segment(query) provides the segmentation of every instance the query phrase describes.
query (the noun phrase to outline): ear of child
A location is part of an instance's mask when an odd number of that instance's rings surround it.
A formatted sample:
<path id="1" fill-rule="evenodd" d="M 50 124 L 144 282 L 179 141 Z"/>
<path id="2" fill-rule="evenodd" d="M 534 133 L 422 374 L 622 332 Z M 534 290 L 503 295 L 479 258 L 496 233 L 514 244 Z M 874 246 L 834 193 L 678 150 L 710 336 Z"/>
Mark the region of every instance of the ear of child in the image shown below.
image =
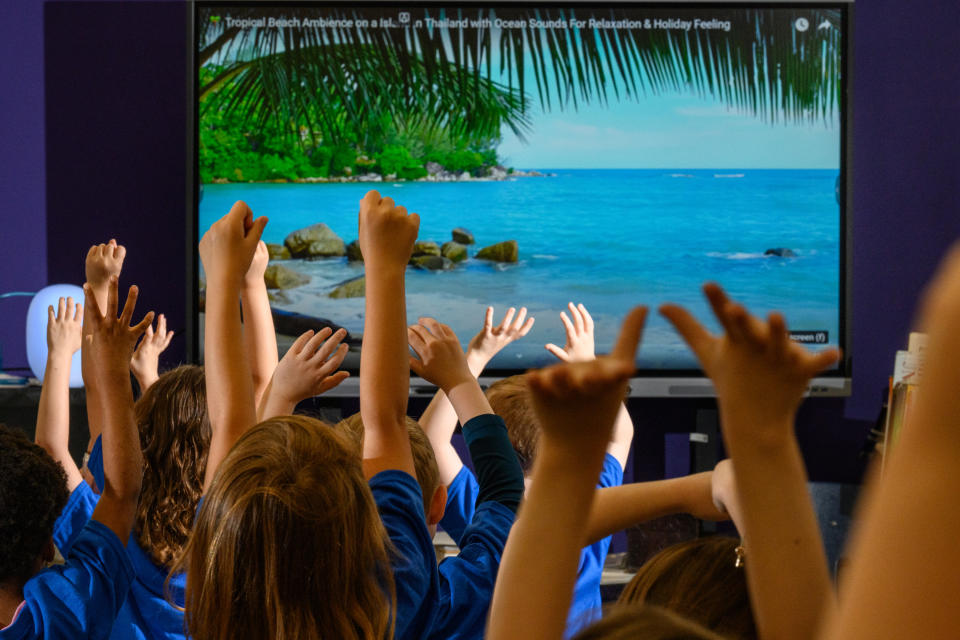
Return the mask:
<path id="1" fill-rule="evenodd" d="M 594 449 L 604 450 L 610 438 L 615 418 L 625 394 L 628 380 L 636 369 L 635 359 L 647 313 L 647 307 L 635 307 L 626 317 L 614 349 L 609 355 L 599 357 L 592 361 L 574 362 L 555 365 L 536 371 L 528 372 L 527 379 L 533 403 L 545 440 L 583 454 Z"/>

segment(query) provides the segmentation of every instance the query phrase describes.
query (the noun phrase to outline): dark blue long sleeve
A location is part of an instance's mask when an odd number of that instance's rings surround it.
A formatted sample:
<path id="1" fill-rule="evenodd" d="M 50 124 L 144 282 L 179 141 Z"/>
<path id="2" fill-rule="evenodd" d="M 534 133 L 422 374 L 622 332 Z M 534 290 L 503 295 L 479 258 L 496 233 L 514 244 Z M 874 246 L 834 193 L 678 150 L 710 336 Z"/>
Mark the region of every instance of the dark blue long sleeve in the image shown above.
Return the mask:
<path id="1" fill-rule="evenodd" d="M 468 421 L 463 427 L 462 431 L 470 452 L 479 485 L 477 505 L 490 501 L 498 502 L 516 513 L 524 492 L 524 477 L 516 454 L 510 442 L 503 420 L 495 414 L 481 414 Z"/>

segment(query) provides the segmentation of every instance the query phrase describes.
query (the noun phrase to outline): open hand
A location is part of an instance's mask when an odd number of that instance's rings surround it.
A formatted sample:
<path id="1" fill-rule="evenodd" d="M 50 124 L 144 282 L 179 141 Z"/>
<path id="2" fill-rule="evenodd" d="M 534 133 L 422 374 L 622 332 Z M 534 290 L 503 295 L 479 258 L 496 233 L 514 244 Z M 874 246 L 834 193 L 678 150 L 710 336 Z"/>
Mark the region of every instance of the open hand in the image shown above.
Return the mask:
<path id="1" fill-rule="evenodd" d="M 72 297 L 60 297 L 56 314 L 52 305 L 48 307 L 47 344 L 49 354 L 58 354 L 69 357 L 81 347 L 82 335 L 83 305 L 79 303 L 75 304 Z"/>
<path id="2" fill-rule="evenodd" d="M 749 314 L 744 307 L 730 300 L 718 284 L 710 283 L 704 286 L 704 291 L 717 318 L 725 330 L 723 336 L 716 336 L 707 331 L 691 314 L 681 307 L 671 304 L 663 305 L 659 310 L 673 325 L 697 357 L 704 371 L 713 380 L 721 410 L 730 409 L 749 411 L 758 429 L 766 425 L 790 423 L 811 378 L 837 361 L 840 352 L 835 348 L 813 352 L 790 340 L 783 315 L 771 312 L 766 322 Z M 736 421 L 741 426 L 746 421 Z"/>
<path id="3" fill-rule="evenodd" d="M 556 357 L 565 362 L 579 362 L 593 360 L 595 355 L 594 321 L 584 305 L 568 302 L 569 318 L 564 311 L 560 313 L 561 320 L 565 328 L 566 334 L 566 343 L 562 349 L 553 343 L 546 344 L 545 348 Z"/>
<path id="4" fill-rule="evenodd" d="M 470 340 L 467 350 L 467 359 L 475 376 L 479 374 L 490 360 L 508 344 L 526 335 L 533 327 L 535 320 L 533 316 L 527 318 L 527 308 L 522 306 L 517 314 L 515 307 L 510 307 L 505 314 L 499 325 L 493 326 L 494 307 L 490 306 L 486 310 L 483 328 Z"/>
<path id="5" fill-rule="evenodd" d="M 130 287 L 122 313 L 117 318 L 118 302 L 118 282 L 116 276 L 111 276 L 108 283 L 107 296 L 107 305 L 104 314 L 100 309 L 89 283 L 84 283 L 85 303 L 92 312 L 88 321 L 91 325 L 86 339 L 99 377 L 106 373 L 119 373 L 127 377 L 129 364 L 137 340 L 152 322 L 154 315 L 153 311 L 148 312 L 140 322 L 130 326 L 138 297 L 138 289 L 135 285 Z"/>
<path id="6" fill-rule="evenodd" d="M 610 355 L 599 357 L 591 361 L 563 363 L 527 373 L 527 380 L 536 414 L 544 436 L 573 451 L 603 450 L 609 442 L 615 418 L 626 392 L 628 380 L 636 369 L 635 359 L 648 308 L 640 306 L 631 310 L 624 320 L 619 337 Z"/>
<path id="7" fill-rule="evenodd" d="M 107 286 L 111 276 L 119 277 L 126 253 L 125 247 L 117 244 L 116 239 L 110 239 L 108 243 L 90 246 L 85 263 L 85 272 L 86 280 L 95 289 Z"/>
<path id="8" fill-rule="evenodd" d="M 404 268 L 409 261 L 419 228 L 420 219 L 416 213 L 408 215 L 405 207 L 396 205 L 390 197 L 382 198 L 376 190 L 370 190 L 360 202 L 359 215 L 359 242 L 366 264 L 376 266 L 391 266 Z"/>
<path id="9" fill-rule="evenodd" d="M 145 381 L 154 381 L 158 376 L 159 356 L 169 345 L 174 335 L 174 331 L 168 331 L 164 314 L 160 314 L 157 320 L 157 328 L 155 332 L 152 324 L 148 325 L 144 335 L 137 346 L 130 361 L 130 369 L 141 383 L 141 387 Z"/>
<path id="10" fill-rule="evenodd" d="M 261 239 L 257 244 L 249 267 L 245 275 L 244 282 L 244 286 L 248 288 L 265 286 L 264 276 L 269 260 L 269 253 L 265 243 Z"/>
<path id="11" fill-rule="evenodd" d="M 206 276 L 209 290 L 211 283 L 239 286 L 250 267 L 264 228 L 268 222 L 266 217 L 254 218 L 251 210 L 243 201 L 237 201 L 226 215 L 213 224 L 200 240 L 199 251 Z"/>
<path id="12" fill-rule="evenodd" d="M 420 318 L 419 323 L 408 327 L 408 341 L 420 359 L 410 357 L 410 366 L 414 373 L 439 387 L 446 392 L 463 382 L 473 382 L 475 379 L 467 364 L 466 357 L 461 348 L 459 340 L 450 327 L 438 322 L 432 318 Z"/>
<path id="13" fill-rule="evenodd" d="M 345 371 L 336 371 L 343 361 L 348 351 L 348 346 L 342 343 L 347 331 L 341 328 L 334 333 L 328 326 L 315 333 L 311 329 L 299 336 L 278 364 L 272 378 L 271 393 L 293 406 L 301 401 L 321 394 L 334 388 L 350 375 Z"/>

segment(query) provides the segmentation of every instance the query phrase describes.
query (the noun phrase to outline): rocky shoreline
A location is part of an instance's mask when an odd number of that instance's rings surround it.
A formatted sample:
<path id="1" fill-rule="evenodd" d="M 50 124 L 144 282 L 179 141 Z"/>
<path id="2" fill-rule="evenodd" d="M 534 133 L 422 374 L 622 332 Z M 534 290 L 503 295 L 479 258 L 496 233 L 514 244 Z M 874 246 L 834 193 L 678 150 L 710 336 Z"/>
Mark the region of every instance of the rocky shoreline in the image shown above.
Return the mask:
<path id="1" fill-rule="evenodd" d="M 400 178 L 395 174 L 382 175 L 374 172 L 370 172 L 354 175 L 322 177 L 306 177 L 289 180 L 282 178 L 264 181 L 234 181 L 224 178 L 216 178 L 211 180 L 211 184 L 250 183 L 299 183 L 303 184 L 326 183 L 369 183 L 392 182 L 479 182 L 504 181 L 516 178 L 539 177 L 556 177 L 556 173 L 545 173 L 535 170 L 528 171 L 508 168 L 498 165 L 486 169 L 485 174 L 476 176 L 467 171 L 460 172 L 450 171 L 437 163 L 429 162 L 424 166 L 428 174 L 420 178 L 412 179 Z"/>

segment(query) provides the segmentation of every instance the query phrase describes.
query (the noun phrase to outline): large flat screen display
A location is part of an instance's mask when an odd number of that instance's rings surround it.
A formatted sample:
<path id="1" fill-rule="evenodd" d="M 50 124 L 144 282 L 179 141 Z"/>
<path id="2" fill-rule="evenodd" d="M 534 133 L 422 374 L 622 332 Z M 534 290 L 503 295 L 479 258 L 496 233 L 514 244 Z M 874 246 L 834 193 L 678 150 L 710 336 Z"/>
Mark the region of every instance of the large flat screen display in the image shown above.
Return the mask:
<path id="1" fill-rule="evenodd" d="M 464 344 L 482 325 L 485 307 L 493 305 L 497 319 L 510 307 L 526 307 L 537 320 L 529 336 L 511 345 L 490 364 L 503 374 L 555 361 L 543 345 L 565 342 L 559 314 L 569 302 L 583 303 L 595 319 L 598 353 L 610 349 L 624 313 L 635 304 L 683 303 L 709 326 L 717 327 L 699 288 L 712 279 L 758 314 L 781 309 L 796 339 L 815 347 L 846 346 L 847 180 L 846 58 L 847 4 L 705 4 L 313 5 L 197 3 L 195 19 L 195 231 L 198 237 L 238 199 L 271 219 L 264 234 L 272 255 L 268 279 L 282 349 L 305 317 L 344 327 L 359 340 L 364 320 L 363 263 L 356 247 L 358 200 L 372 188 L 421 215 L 420 239 L 406 276 L 408 321 L 427 315 L 451 325 Z M 637 362 L 642 374 L 698 376 L 695 358 L 668 324 L 652 312 Z M 848 377 L 848 358 L 826 376 Z M 197 294 L 202 298 L 203 276 L 199 262 Z"/>

